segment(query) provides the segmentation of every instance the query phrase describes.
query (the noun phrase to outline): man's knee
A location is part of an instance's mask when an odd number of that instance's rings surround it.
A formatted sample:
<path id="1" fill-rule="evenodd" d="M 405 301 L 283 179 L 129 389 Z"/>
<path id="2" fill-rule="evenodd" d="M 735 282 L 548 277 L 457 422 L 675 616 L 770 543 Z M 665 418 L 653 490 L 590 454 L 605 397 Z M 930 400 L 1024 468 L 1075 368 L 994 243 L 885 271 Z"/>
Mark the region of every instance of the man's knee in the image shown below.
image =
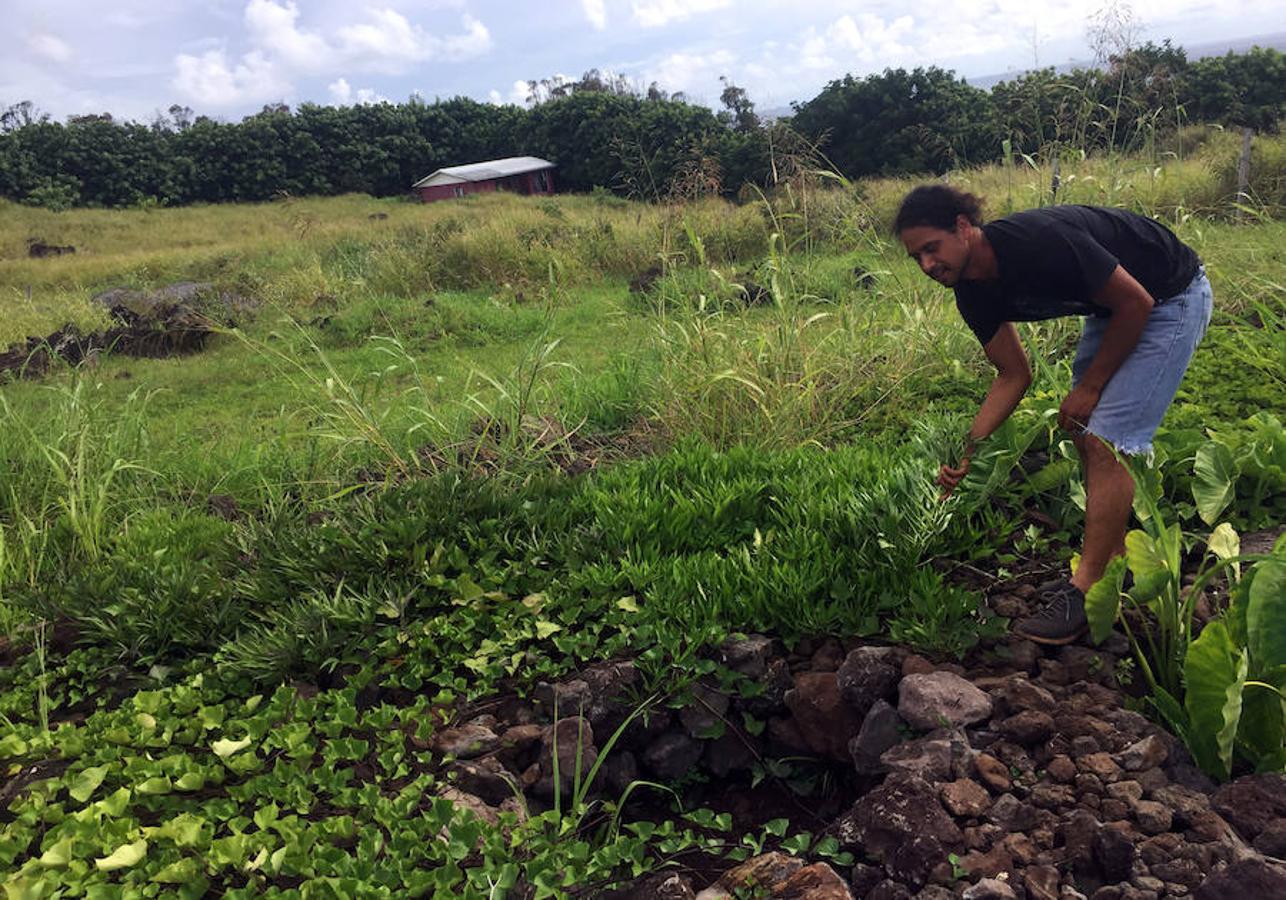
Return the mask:
<path id="1" fill-rule="evenodd" d="M 1078 450 L 1088 466 L 1093 469 L 1112 469 L 1123 468 L 1123 465 L 1115 451 L 1108 442 L 1092 434 L 1083 434 L 1079 439 Z"/>

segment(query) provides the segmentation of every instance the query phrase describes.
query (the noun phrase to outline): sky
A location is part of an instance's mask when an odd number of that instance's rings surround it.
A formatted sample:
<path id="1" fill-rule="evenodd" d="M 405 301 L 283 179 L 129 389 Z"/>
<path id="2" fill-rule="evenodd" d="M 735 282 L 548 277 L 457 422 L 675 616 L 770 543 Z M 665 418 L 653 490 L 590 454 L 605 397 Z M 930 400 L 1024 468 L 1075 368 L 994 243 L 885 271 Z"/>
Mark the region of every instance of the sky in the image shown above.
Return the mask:
<path id="1" fill-rule="evenodd" d="M 235 121 L 273 102 L 343 105 L 465 96 L 492 103 L 526 103 L 526 80 L 578 76 L 592 67 L 623 75 L 642 88 L 652 83 L 716 107 L 723 76 L 745 88 L 760 110 L 778 109 L 814 96 L 826 83 L 849 73 L 860 77 L 890 67 L 941 66 L 970 77 L 1092 58 L 1088 30 L 1103 0 L 966 0 L 913 4 L 900 0 L 547 0 L 543 3 L 487 0 L 0 0 L 0 18 L 10 36 L 0 60 L 0 109 L 27 99 L 54 118 L 108 112 L 117 118 L 148 122 L 175 103 L 219 120 Z M 1283 0 L 1115 0 L 1117 9 L 1126 9 L 1135 41 L 1171 39 L 1180 44 L 1230 40 L 1283 29 Z"/>

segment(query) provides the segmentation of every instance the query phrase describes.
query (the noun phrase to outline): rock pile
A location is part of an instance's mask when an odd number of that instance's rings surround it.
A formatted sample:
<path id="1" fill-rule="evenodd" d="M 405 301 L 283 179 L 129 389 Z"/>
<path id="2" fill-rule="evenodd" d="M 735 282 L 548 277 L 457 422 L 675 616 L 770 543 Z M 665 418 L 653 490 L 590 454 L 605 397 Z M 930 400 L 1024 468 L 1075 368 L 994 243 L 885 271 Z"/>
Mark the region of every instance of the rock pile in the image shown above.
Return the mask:
<path id="1" fill-rule="evenodd" d="M 1286 870 L 1275 858 L 1286 853 L 1286 775 L 1253 775 L 1218 788 L 1197 769 L 1180 742 L 1126 705 L 1111 683 L 1116 658 L 1110 650 L 1064 647 L 1049 657 L 1017 640 L 990 665 L 967 672 L 957 665 L 937 665 L 898 648 L 823 644 L 785 655 L 764 635 L 727 642 L 719 660 L 755 690 L 737 693 L 699 682 L 688 706 L 632 717 L 625 700 L 639 675 L 629 661 L 600 665 L 558 684 L 541 685 L 535 706 L 516 708 L 506 726 L 489 715 L 437 733 L 430 747 L 444 756 L 454 798 L 471 808 L 512 800 L 520 790 L 537 804 L 587 778 L 609 736 L 619 730 L 620 738 L 604 757 L 594 786 L 615 795 L 637 777 L 673 781 L 697 770 L 722 779 L 767 758 L 806 754 L 849 765 L 862 792 L 826 831 L 859 861 L 846 873 L 776 853 L 742 864 L 699 893 L 687 877 L 670 873 L 645 879 L 618 896 L 726 898 L 753 883 L 773 898 L 869 897 L 878 900 L 999 900 L 1160 900 L 1171 896 L 1222 900 L 1241 883 L 1258 885 L 1254 894 L 1239 890 L 1237 898 L 1286 896 Z M 752 735 L 743 725 L 758 718 L 766 723 Z"/>

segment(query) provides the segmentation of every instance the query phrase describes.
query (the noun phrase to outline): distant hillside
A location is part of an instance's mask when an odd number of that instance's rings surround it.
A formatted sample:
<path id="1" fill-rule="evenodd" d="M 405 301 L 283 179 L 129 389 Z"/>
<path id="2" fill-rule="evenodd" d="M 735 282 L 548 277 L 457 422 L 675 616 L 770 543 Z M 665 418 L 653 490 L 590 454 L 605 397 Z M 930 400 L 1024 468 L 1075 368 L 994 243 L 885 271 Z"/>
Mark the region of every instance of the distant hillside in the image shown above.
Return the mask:
<path id="1" fill-rule="evenodd" d="M 1286 31 L 1282 31 L 1227 41 L 1207 42 L 1188 45 L 1184 47 L 1190 60 L 1223 55 L 1229 52 L 1243 53 L 1256 46 L 1275 49 L 1286 53 Z M 988 90 L 999 82 L 1013 79 L 1031 69 L 1016 69 L 1001 73 L 979 76 L 967 76 L 966 81 L 973 86 Z M 790 105 L 759 110 L 760 117 L 766 121 L 772 121 L 792 115 L 793 111 Z M 1092 60 L 1074 60 L 1054 67 L 1059 73 L 1092 66 Z"/>
<path id="2" fill-rule="evenodd" d="M 1187 45 L 1183 48 L 1187 53 L 1189 60 L 1193 60 L 1213 56 L 1221 56 L 1230 52 L 1243 53 L 1257 46 L 1286 52 L 1286 32 L 1274 33 L 1226 41 L 1210 42 Z M 1031 69 L 1017 69 L 1001 73 L 982 76 L 966 77 L 967 82 L 978 88 L 989 89 L 998 83 L 1016 78 Z M 1053 67 L 1059 72 L 1065 72 L 1080 68 L 1086 68 L 1093 65 L 1093 60 L 1073 60 Z"/>

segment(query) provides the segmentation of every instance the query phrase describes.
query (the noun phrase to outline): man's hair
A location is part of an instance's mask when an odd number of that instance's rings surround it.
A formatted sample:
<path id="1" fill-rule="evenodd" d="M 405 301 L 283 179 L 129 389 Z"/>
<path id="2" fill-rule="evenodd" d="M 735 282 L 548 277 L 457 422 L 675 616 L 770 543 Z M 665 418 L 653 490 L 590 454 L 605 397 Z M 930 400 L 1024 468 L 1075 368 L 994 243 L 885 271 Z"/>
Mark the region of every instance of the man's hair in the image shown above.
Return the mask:
<path id="1" fill-rule="evenodd" d="M 910 191 L 902 201 L 893 225 L 894 234 L 899 234 L 909 228 L 925 226 L 951 231 L 955 229 L 957 217 L 963 213 L 972 225 L 981 225 L 982 200 L 977 196 L 943 184 L 920 185 Z"/>

